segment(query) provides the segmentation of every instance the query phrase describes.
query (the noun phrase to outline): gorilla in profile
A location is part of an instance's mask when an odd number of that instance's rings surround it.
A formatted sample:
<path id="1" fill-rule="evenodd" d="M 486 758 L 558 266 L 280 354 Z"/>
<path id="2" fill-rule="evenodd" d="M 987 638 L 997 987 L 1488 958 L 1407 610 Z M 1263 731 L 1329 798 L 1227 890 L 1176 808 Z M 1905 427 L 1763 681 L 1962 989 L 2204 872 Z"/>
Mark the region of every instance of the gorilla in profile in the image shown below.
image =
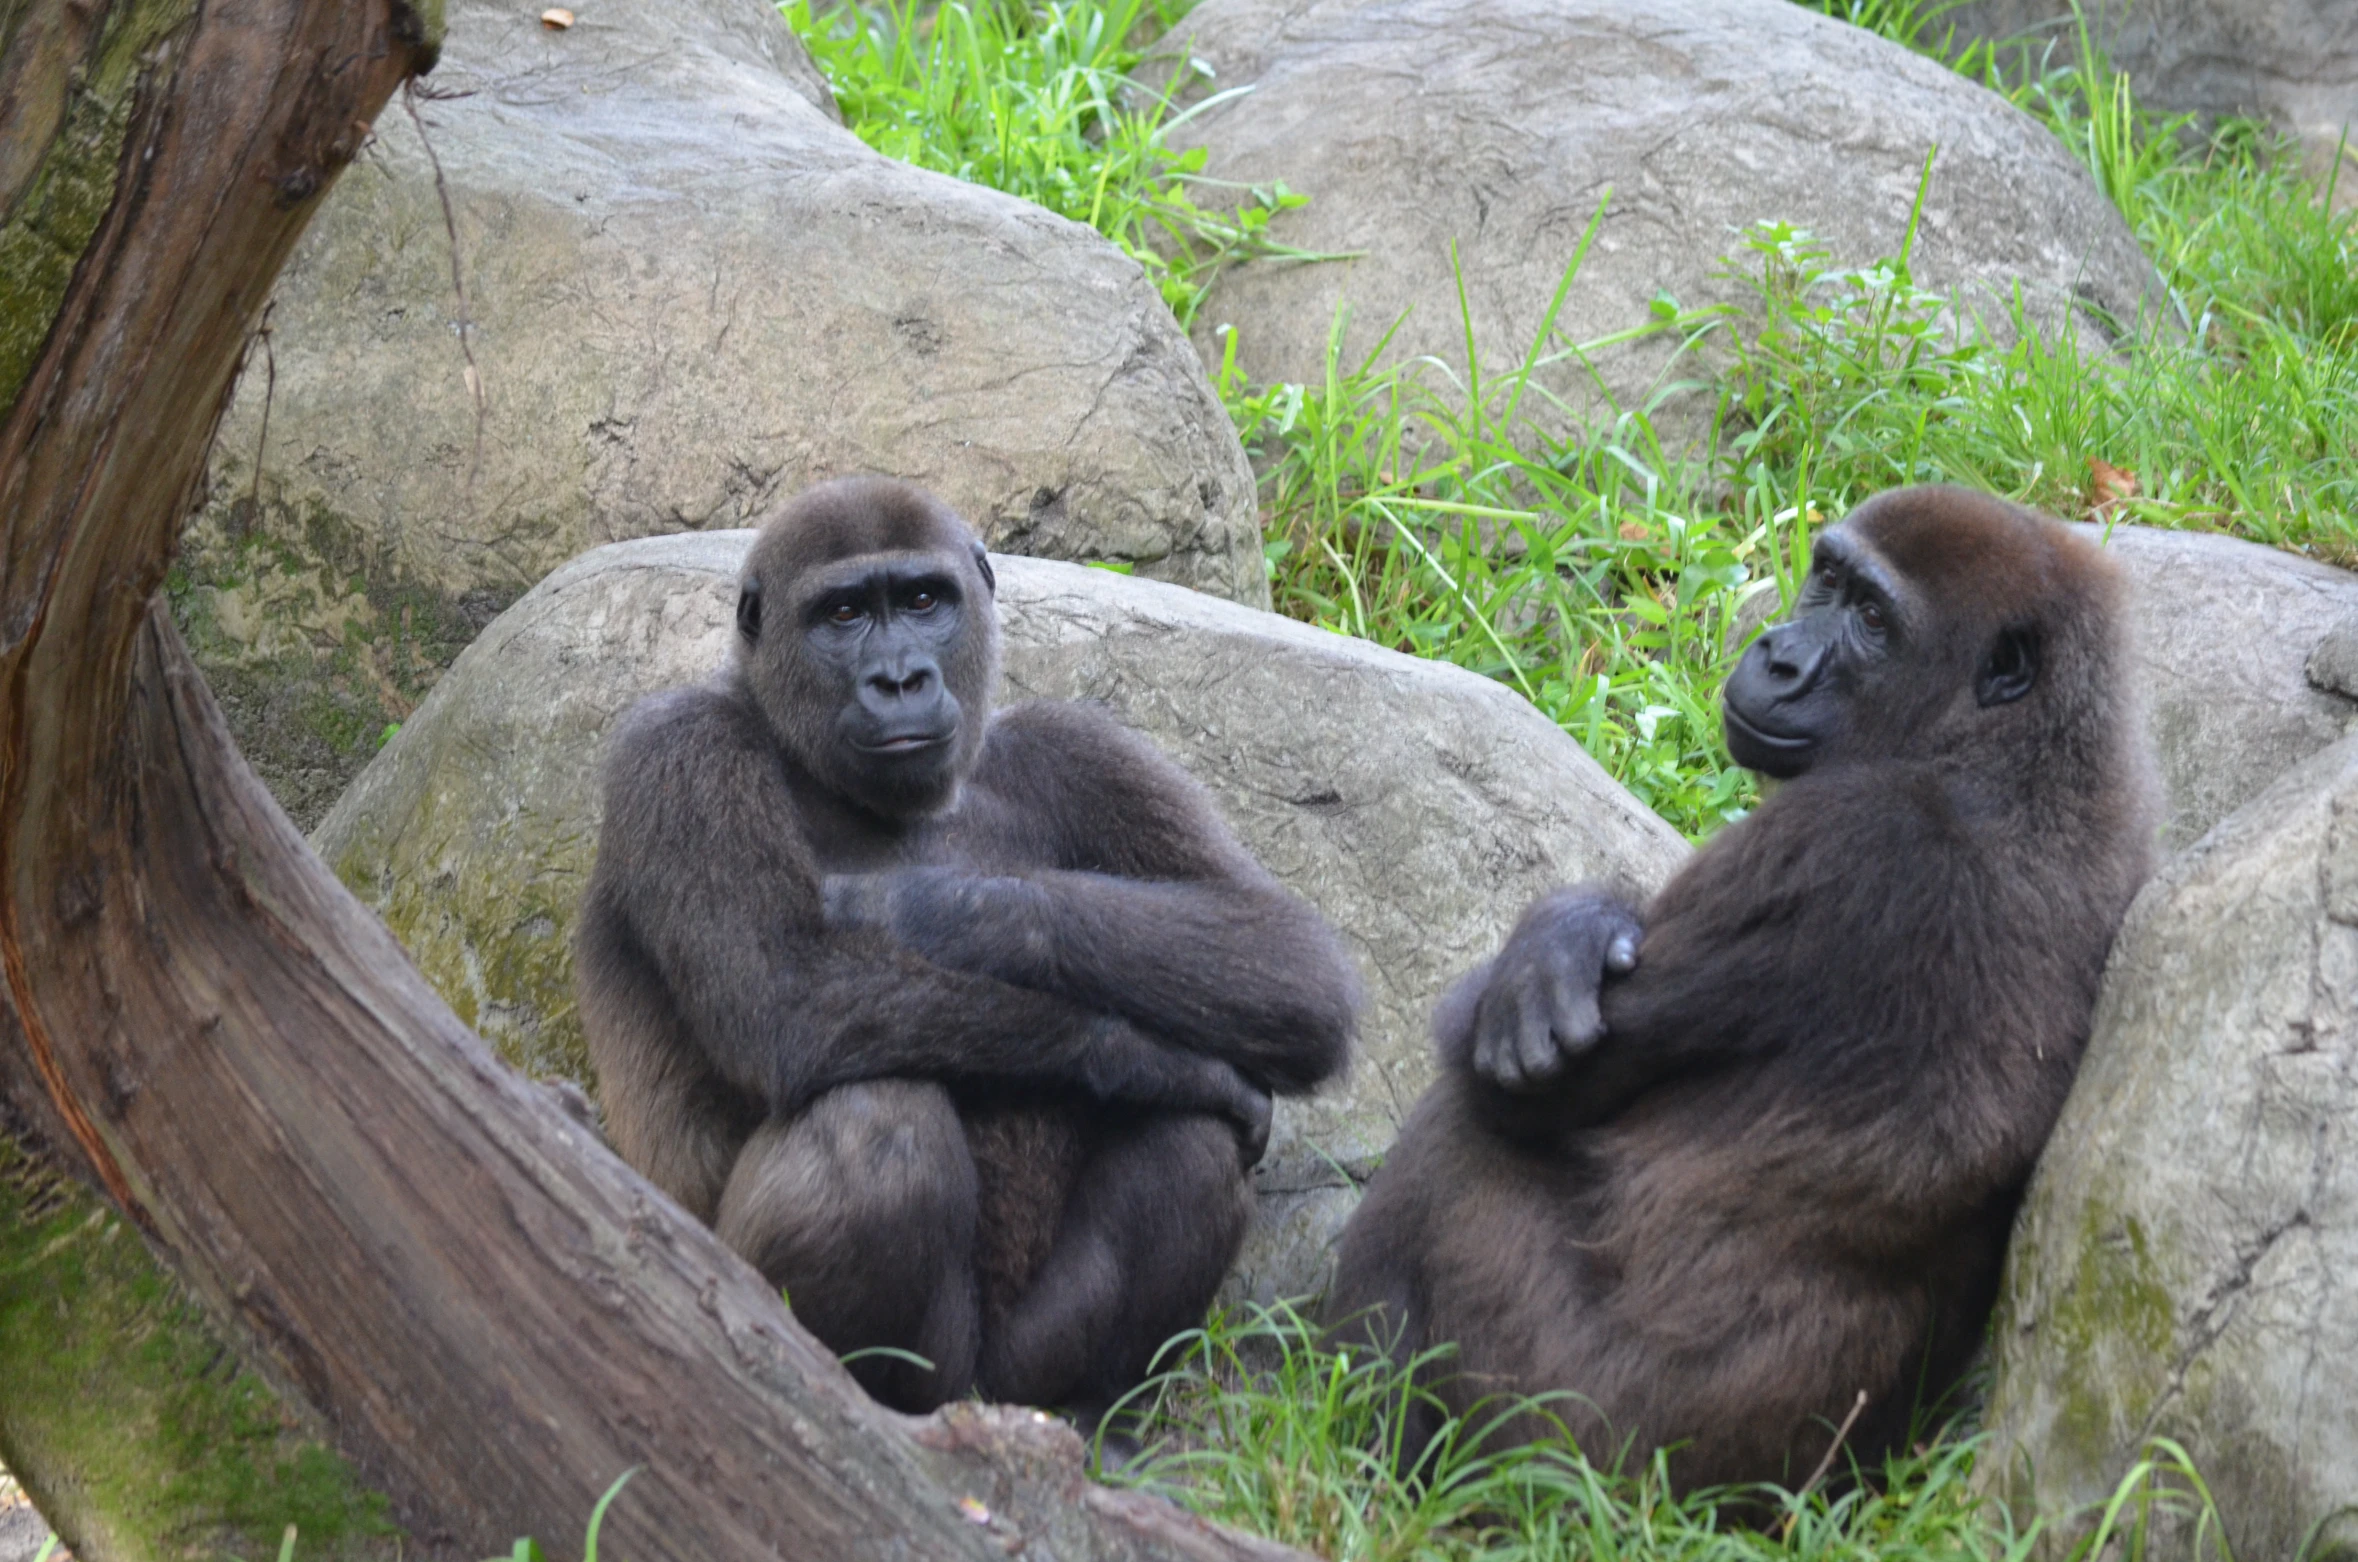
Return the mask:
<path id="1" fill-rule="evenodd" d="M 1456 1414 L 1491 1396 L 1554 1393 L 1549 1408 L 1598 1461 L 1668 1446 L 1678 1487 L 1806 1479 L 1854 1412 L 1846 1447 L 1869 1466 L 1908 1435 L 1914 1407 L 1949 1388 L 1982 1337 L 2016 1203 L 2073 1079 L 2114 932 L 2149 867 L 2157 820 L 2155 769 L 2127 681 L 2117 571 L 2096 549 L 2054 521 L 1965 490 L 1918 487 L 1877 496 L 1822 535 L 1794 613 L 1751 645 L 1724 689 L 1725 732 L 1736 760 L 1786 784 L 1718 835 L 1641 911 L 1596 887 L 1556 891 L 1530 908 L 1494 960 L 1451 991 L 1435 1014 L 1442 1077 L 1418 1104 L 1343 1236 L 1328 1316 L 1399 1359 L 1454 1341 L 1428 1384 Z M 1547 1424 L 1526 1413 L 1498 1434 L 1529 1439 Z M 1422 1447 L 1438 1418 L 1426 1410 L 1409 1446 Z"/>
<path id="2" fill-rule="evenodd" d="M 1138 1382 L 1162 1341 L 1199 1320 L 1241 1243 L 1274 1092 L 1305 1092 L 1343 1064 L 1354 1028 L 1356 979 L 1330 928 L 1244 852 L 1201 789 L 1145 742 L 1093 707 L 1038 703 L 990 711 L 998 659 L 993 576 L 981 544 L 942 502 L 901 482 L 853 478 L 807 491 L 764 527 L 741 577 L 735 663 L 716 680 L 643 699 L 619 726 L 606 758 L 604 823 L 576 943 L 579 1001 L 610 1134 L 623 1156 L 785 1290 L 796 1317 L 838 1353 L 881 1347 L 852 1370 L 883 1401 L 914 1411 L 966 1394 L 1093 1410 Z"/>

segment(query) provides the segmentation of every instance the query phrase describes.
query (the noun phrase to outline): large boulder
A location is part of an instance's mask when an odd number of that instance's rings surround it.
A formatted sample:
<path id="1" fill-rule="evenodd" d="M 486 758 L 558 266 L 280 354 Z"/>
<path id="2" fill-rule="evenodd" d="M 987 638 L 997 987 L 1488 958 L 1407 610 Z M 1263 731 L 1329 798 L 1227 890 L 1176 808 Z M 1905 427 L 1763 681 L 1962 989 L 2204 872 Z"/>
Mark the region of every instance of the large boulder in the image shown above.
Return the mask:
<path id="1" fill-rule="evenodd" d="M 2358 8 L 2343 0 L 2082 0 L 2078 9 L 2112 64 L 2130 75 L 2140 102 L 2149 108 L 2204 116 L 2241 115 L 2265 118 L 2300 138 L 2322 175 L 2346 131 L 2358 140 Z M 2029 39 L 2061 61 L 2075 56 L 2078 19 L 2067 0 L 1969 0 L 1935 19 L 1936 35 L 1954 28 L 1956 41 Z M 2340 193 L 2345 201 L 2358 197 L 2358 168 L 2345 168 Z"/>
<path id="2" fill-rule="evenodd" d="M 1353 365 L 1408 311 L 1386 357 L 1433 356 L 1463 371 L 1466 357 L 1453 243 L 1484 374 L 1492 379 L 1522 361 L 1599 199 L 1612 189 L 1603 225 L 1556 322 L 1563 343 L 1588 343 L 1645 323 L 1660 292 L 1690 306 L 1746 297 L 1719 266 L 1754 222 L 1772 218 L 1814 230 L 1846 267 L 1900 252 L 1928 152 L 1938 148 L 1912 258 L 1920 284 L 1957 292 L 2002 335 L 2005 301 L 2019 282 L 2034 316 L 2050 324 L 2080 302 L 2124 322 L 2159 304 L 2159 281 L 2116 210 L 2052 134 L 1996 95 L 1893 43 L 1781 0 L 1264 0 L 1205 0 L 1154 51 L 1158 82 L 1184 57 L 1208 67 L 1214 89 L 1251 88 L 1190 118 L 1172 138 L 1206 148 L 1208 176 L 1249 184 L 1281 179 L 1311 200 L 1270 224 L 1275 239 L 1352 258 L 1321 265 L 1256 260 L 1223 273 L 1197 317 L 1198 348 L 1212 355 L 1221 326 L 1236 327 L 1238 360 L 1257 379 L 1317 382 L 1323 375 L 1332 313 L 1350 301 L 1342 358 Z M 1635 405 L 1662 370 L 1670 343 L 1660 340 L 1593 359 L 1619 405 Z M 1549 386 L 1578 405 L 1592 400 L 1587 369 L 1569 360 L 1554 368 Z"/>
<path id="3" fill-rule="evenodd" d="M 2156 1436 L 2181 1442 L 2215 1497 L 2234 1556 L 2344 1556 L 2358 1543 L 2358 1291 L 2349 1278 L 2358 1268 L 2358 738 L 2310 757 L 2171 863 L 2137 900 L 2113 953 L 2086 1060 L 2034 1181 L 2014 1246 L 1994 1340 L 1996 1375 L 1986 1419 L 1995 1441 L 1981 1468 L 2026 1517 L 2104 1498 Z M 2183 1529 L 2153 1554 L 2190 1554 Z"/>
<path id="4" fill-rule="evenodd" d="M 2358 614 L 2358 576 L 2281 550 L 2218 535 L 2120 526 L 2106 540 L 2132 579 L 2132 605 L 2152 722 L 2168 796 L 2165 845 L 2183 847 L 2254 797 L 2292 765 L 2343 738 L 2358 711 L 2358 676 L 2337 689 L 2333 661 L 2320 650 Z"/>
<path id="5" fill-rule="evenodd" d="M 1063 563 L 998 560 L 1007 696 L 1101 700 L 1209 786 L 1249 848 L 1343 929 L 1369 984 L 1361 1054 L 1349 1078 L 1310 1101 L 1284 1103 L 1259 1183 L 1262 1213 L 1236 1283 L 1241 1294 L 1263 1299 L 1321 1288 L 1329 1240 L 1432 1071 L 1425 1028 L 1430 1005 L 1450 979 L 1491 952 L 1529 898 L 1557 883 L 1604 877 L 1649 892 L 1685 857 L 1686 845 L 1529 704 L 1493 681 L 1176 588 Z M 593 778 L 601 733 L 642 693 L 709 675 L 729 654 L 735 582 L 750 531 L 646 539 L 598 549 L 558 571 L 492 624 L 337 804 L 314 841 L 347 884 L 379 910 L 458 1013 L 525 1071 L 589 1081 L 573 1000 L 568 943 L 600 820 Z"/>
<path id="6" fill-rule="evenodd" d="M 650 533 L 738 525 L 815 478 L 862 470 L 904 475 L 944 494 L 1006 550 L 1131 562 L 1141 572 L 1256 604 L 1268 600 L 1251 472 L 1193 351 L 1139 267 L 1094 233 L 1014 198 L 885 160 L 842 129 L 809 58 L 765 0 L 601 0 L 565 32 L 541 26 L 538 6 L 449 0 L 447 46 L 415 122 L 396 108 L 323 206 L 283 276 L 214 451 L 209 496 L 171 585 L 181 621 L 251 760 L 300 821 L 314 820 L 457 651 L 523 589 L 587 546 Z"/>

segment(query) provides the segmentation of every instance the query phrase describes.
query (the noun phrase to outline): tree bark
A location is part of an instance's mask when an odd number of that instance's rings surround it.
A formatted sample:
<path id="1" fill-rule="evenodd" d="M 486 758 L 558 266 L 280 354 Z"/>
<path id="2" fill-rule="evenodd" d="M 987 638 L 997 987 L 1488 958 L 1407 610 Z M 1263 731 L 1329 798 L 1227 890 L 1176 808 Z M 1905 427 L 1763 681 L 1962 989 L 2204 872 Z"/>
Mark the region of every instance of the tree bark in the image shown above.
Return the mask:
<path id="1" fill-rule="evenodd" d="M 436 19 L 393 0 L 23 0 L 0 11 L 0 698 L 0 1087 L 33 1134 L 70 1152 L 224 1330 L 389 1501 L 415 1556 L 483 1557 L 526 1532 L 562 1549 L 624 1469 L 640 1470 L 608 1515 L 603 1544 L 627 1558 L 858 1557 L 1223 1558 L 1285 1555 L 1140 1496 L 1088 1486 L 1072 1433 L 1030 1413 L 963 1406 L 915 1423 L 872 1405 L 749 1269 L 492 1055 L 428 989 L 389 934 L 337 884 L 246 768 L 156 595 L 243 344 L 303 222 L 390 92 L 430 64 Z M 68 1536 L 104 1562 L 103 1532 Z"/>

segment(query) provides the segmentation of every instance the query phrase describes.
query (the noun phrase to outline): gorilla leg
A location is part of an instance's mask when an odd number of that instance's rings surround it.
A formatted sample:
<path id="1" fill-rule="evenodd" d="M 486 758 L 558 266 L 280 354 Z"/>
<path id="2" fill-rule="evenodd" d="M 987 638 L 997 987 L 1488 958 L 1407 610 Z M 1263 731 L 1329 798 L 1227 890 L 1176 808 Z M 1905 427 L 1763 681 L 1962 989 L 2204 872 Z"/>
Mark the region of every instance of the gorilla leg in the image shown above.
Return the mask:
<path id="1" fill-rule="evenodd" d="M 850 1364 L 852 1373 L 875 1398 L 898 1409 L 919 1412 L 965 1394 L 973 1382 L 978 1328 L 973 1256 L 976 1219 L 976 1175 L 958 1115 L 945 1089 L 930 1083 L 888 1080 L 835 1088 L 793 1119 L 769 1121 L 748 1140 L 720 1200 L 715 1233 L 785 1292 L 795 1317 L 838 1354 L 879 1347 L 911 1352 L 933 1363 L 931 1371 L 879 1354 Z"/>
<path id="2" fill-rule="evenodd" d="M 1251 1210 L 1251 1188 L 1240 1164 L 1236 1132 L 1225 1119 L 1199 1114 L 1157 1114 L 1100 1142 L 1081 1169 L 1054 1246 L 1022 1295 L 984 1342 L 978 1379 L 987 1398 L 1100 1412 L 1143 1378 L 1157 1349 L 1171 1336 L 1200 1323 L 1241 1243 Z"/>

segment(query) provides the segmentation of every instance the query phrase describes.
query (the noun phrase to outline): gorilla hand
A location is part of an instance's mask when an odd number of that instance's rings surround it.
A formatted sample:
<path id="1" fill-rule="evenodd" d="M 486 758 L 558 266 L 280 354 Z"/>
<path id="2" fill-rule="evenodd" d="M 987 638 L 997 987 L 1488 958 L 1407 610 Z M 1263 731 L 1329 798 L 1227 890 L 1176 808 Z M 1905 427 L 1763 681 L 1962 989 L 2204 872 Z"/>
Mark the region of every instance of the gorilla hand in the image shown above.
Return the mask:
<path id="1" fill-rule="evenodd" d="M 1273 1109 L 1271 1096 L 1225 1060 L 1160 1042 L 1120 1019 L 1106 1016 L 1098 1021 L 1098 1036 L 1086 1082 L 1093 1093 L 1104 1099 L 1177 1111 L 1206 1113 L 1227 1118 L 1236 1131 L 1244 1167 L 1256 1165 L 1266 1151 Z"/>
<path id="2" fill-rule="evenodd" d="M 1047 954 L 1046 921 L 1040 888 L 1019 877 L 980 876 L 942 867 L 911 867 L 872 873 L 829 875 L 823 882 L 825 926 L 832 932 L 875 930 L 936 965 L 1025 986 L 1036 985 Z"/>
<path id="3" fill-rule="evenodd" d="M 1539 899 L 1522 916 L 1497 958 L 1456 984 L 1436 1009 L 1435 1034 L 1444 1060 L 1499 1089 L 1514 1093 L 1539 1090 L 1554 1082 L 1567 1063 L 1594 1048 L 1604 1033 L 1598 999 L 1604 980 L 1635 969 L 1644 929 L 1627 903 L 1599 889 L 1582 887 L 1555 891 Z"/>

